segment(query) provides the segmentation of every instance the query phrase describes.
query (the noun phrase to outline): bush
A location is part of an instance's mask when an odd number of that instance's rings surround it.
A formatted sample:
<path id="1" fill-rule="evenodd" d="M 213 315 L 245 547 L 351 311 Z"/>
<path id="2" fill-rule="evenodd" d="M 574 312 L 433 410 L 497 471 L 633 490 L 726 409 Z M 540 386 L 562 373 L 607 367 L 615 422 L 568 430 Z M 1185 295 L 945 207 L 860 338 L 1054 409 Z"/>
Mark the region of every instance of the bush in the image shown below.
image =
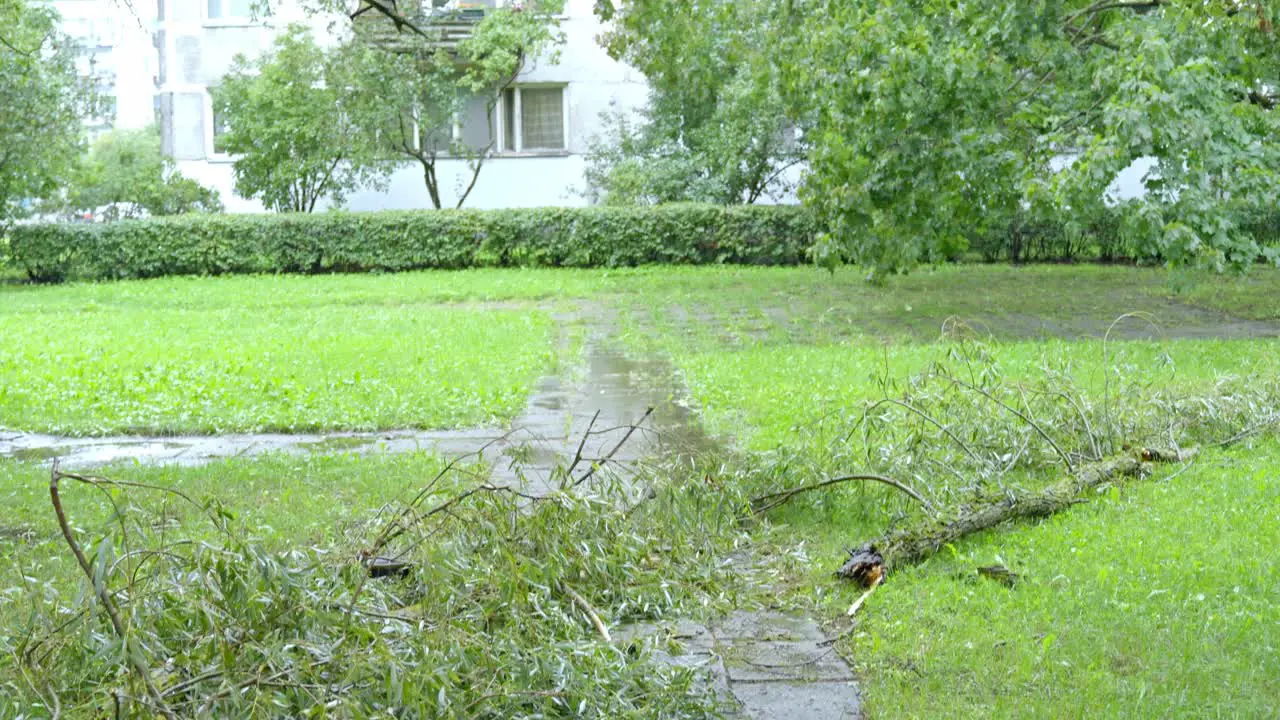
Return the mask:
<path id="1" fill-rule="evenodd" d="M 397 271 L 434 268 L 452 269 L 489 266 L 610 267 L 658 263 L 681 264 L 729 263 L 779 265 L 805 263 L 815 228 L 809 212 L 794 206 L 751 206 L 674 205 L 650 208 L 613 208 L 498 210 L 257 215 L 192 215 L 95 225 L 59 224 L 16 226 L 11 233 L 13 263 L 33 280 L 44 282 L 244 273 L 307 273 Z"/>
<path id="2" fill-rule="evenodd" d="M 1162 212 L 1151 206 L 1135 202 L 1126 202 L 1106 208 L 1102 213 L 1086 221 L 1067 220 L 1059 217 L 1038 217 L 1025 213 L 997 231 L 971 238 L 971 248 L 980 254 L 985 261 L 1034 262 L 1075 261 L 1130 261 L 1149 264 L 1163 263 L 1184 253 L 1171 253 L 1167 247 L 1151 239 L 1167 237 L 1165 224 L 1179 219 L 1176 214 Z M 1242 238 L 1256 242 L 1266 256 L 1268 248 L 1280 248 L 1280 213 L 1273 210 L 1247 210 L 1230 216 L 1232 224 L 1238 227 Z"/>

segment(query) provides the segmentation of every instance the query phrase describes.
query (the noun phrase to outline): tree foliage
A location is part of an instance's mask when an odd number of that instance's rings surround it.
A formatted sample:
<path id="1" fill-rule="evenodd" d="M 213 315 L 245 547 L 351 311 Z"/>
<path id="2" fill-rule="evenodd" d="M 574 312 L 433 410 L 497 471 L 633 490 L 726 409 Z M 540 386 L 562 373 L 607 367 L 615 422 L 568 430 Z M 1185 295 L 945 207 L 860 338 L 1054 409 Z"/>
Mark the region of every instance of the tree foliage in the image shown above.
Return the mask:
<path id="1" fill-rule="evenodd" d="M 456 189 L 456 207 L 462 207 L 475 185 L 484 162 L 496 150 L 496 112 L 501 91 L 512 83 L 526 59 L 551 52 L 562 42 L 557 17 L 563 8 L 563 0 L 542 0 L 519 7 L 490 10 L 455 47 L 447 47 L 432 37 L 387 27 L 391 22 L 377 18 L 357 19 L 353 39 L 341 52 L 354 91 L 350 107 L 353 119 L 385 154 L 419 163 L 432 206 L 443 207 L 439 173 L 440 159 L 464 160 L 471 172 L 468 185 Z M 454 131 L 476 121 L 488 125 L 465 135 Z M 427 27 L 428 19 L 414 16 L 415 27 Z M 468 110 L 483 108 L 479 117 Z"/>
<path id="2" fill-rule="evenodd" d="M 725 0 L 714 2 L 628 4 L 621 14 L 606 3 L 597 4 L 599 15 L 615 23 L 603 40 L 610 54 L 639 68 L 650 79 L 650 104 L 634 119 L 621 112 L 608 118 L 606 133 L 594 143 L 587 175 L 590 197 L 609 204 L 647 204 L 680 201 L 740 203 L 781 196 L 790 190 L 785 173 L 803 156 L 795 121 L 789 118 L 781 95 L 778 68 L 760 48 L 776 31 L 771 3 L 761 0 Z"/>
<path id="3" fill-rule="evenodd" d="M 76 49 L 71 39 L 57 32 L 57 14 L 43 5 L 30 4 L 25 0 L 0 0 L 0 225 L 15 216 L 26 201 L 49 195 L 68 174 L 83 147 L 82 119 L 92 114 L 98 100 L 90 83 L 78 76 L 75 63 Z"/>
<path id="4" fill-rule="evenodd" d="M 1170 261 L 1241 267 L 1275 251 L 1260 247 L 1240 218 L 1275 203 L 1277 182 L 1275 90 L 1280 78 L 1273 4 L 1238 0 L 999 0 L 980 4 L 947 0 L 792 0 L 773 4 L 768 38 L 742 45 L 776 68 L 790 116 L 811 119 L 807 174 L 801 194 L 829 229 L 817 252 L 824 261 L 852 260 L 889 273 L 959 253 L 972 237 L 1007 226 L 1021 216 L 1051 215 L 1083 227 L 1113 202 L 1106 193 L 1118 173 L 1143 157 L 1154 161 L 1144 198 L 1126 205 L 1123 232 L 1132 235 L 1149 255 Z M 691 15 L 732 4 L 736 0 L 638 0 L 616 8 L 610 0 L 598 1 L 600 15 L 616 14 L 625 47 L 642 47 L 655 66 L 640 66 L 652 78 L 675 77 L 687 58 L 678 40 L 691 34 Z M 732 34 L 751 38 L 755 29 L 725 27 Z"/>
<path id="5" fill-rule="evenodd" d="M 311 212 L 322 198 L 340 205 L 350 191 L 363 186 L 377 186 L 386 180 L 387 168 L 378 162 L 377 148 L 356 121 L 348 106 L 353 98 L 351 74 L 337 53 L 320 48 L 305 26 L 292 25 L 275 40 L 271 49 L 255 60 L 240 55 L 214 94 L 214 101 L 226 117 L 227 130 L 219 139 L 223 150 L 237 157 L 234 164 L 236 191 L 243 196 L 260 198 L 266 206 L 278 211 Z"/>
<path id="6" fill-rule="evenodd" d="M 125 219 L 147 215 L 159 216 L 195 212 L 217 212 L 223 209 L 217 191 L 205 187 L 178 172 L 172 159 L 162 154 L 159 130 L 155 126 L 138 130 L 113 130 L 96 139 L 88 156 L 79 163 L 67 192 L 66 207 L 73 211 L 90 211 L 103 206 L 109 206 L 110 219 Z"/>

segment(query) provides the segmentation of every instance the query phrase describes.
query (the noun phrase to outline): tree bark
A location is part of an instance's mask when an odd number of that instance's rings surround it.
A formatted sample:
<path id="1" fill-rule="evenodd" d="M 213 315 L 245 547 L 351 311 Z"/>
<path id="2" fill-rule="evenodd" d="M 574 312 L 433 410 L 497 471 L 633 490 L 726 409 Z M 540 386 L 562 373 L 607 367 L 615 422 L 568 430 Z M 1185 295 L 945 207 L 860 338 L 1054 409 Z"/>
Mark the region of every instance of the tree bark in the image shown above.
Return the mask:
<path id="1" fill-rule="evenodd" d="M 1143 449 L 1131 457 L 1121 457 L 1088 465 L 1042 491 L 995 499 L 962 509 L 959 514 L 948 520 L 928 521 L 917 526 L 896 531 L 861 546 L 836 573 L 839 577 L 857 580 L 865 585 L 868 578 L 875 578 L 900 566 L 922 561 L 943 547 L 971 534 L 994 527 L 1013 519 L 1043 517 L 1059 512 L 1084 501 L 1081 496 L 1107 482 L 1124 477 L 1141 477 L 1149 472 L 1151 462 L 1183 462 L 1195 456 L 1196 450 L 1175 450 Z"/>

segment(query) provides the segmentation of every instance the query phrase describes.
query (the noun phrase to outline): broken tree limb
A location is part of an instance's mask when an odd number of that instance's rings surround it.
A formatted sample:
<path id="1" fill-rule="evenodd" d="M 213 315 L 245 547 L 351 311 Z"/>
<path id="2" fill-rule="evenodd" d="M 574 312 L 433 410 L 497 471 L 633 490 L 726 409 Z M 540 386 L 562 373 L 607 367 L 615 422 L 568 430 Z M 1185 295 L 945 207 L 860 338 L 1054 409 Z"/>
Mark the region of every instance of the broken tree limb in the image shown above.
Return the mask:
<path id="1" fill-rule="evenodd" d="M 847 612 L 847 616 L 851 618 L 856 614 L 870 596 L 883 580 L 884 576 L 880 575 L 870 583 L 866 591 L 858 598 L 853 602 Z"/>
<path id="2" fill-rule="evenodd" d="M 128 634 L 126 626 L 120 615 L 117 605 L 103 578 L 98 577 L 83 551 L 71 527 L 61 500 L 59 483 L 65 476 L 84 481 L 80 477 L 61 473 L 56 459 L 51 470 L 49 488 L 51 501 L 62 535 L 81 569 L 92 586 L 99 601 L 107 615 L 115 635 L 124 646 L 124 655 L 128 658 L 130 666 L 144 686 L 157 713 L 170 720 L 177 719 L 153 681 L 150 668 L 145 661 L 141 648 Z"/>
<path id="3" fill-rule="evenodd" d="M 966 536 L 1018 518 L 1045 517 L 1080 503 L 1083 494 L 1113 480 L 1125 477 L 1138 477 L 1146 473 L 1151 463 L 1186 462 L 1196 455 L 1196 449 L 1181 450 L 1153 449 L 1140 449 L 1133 455 L 1086 465 L 1064 479 L 1039 492 L 1009 495 L 967 508 L 949 521 L 932 520 L 915 527 L 898 530 L 862 546 L 837 572 L 837 576 L 858 581 L 865 586 L 898 566 L 918 562 Z"/>

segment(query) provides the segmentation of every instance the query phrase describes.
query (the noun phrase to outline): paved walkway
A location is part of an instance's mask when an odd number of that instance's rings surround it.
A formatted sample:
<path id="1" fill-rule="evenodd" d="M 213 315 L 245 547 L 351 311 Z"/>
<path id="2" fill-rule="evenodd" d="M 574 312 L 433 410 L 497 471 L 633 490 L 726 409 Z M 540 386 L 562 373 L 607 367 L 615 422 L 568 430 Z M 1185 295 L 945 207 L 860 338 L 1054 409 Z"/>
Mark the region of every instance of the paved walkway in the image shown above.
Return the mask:
<path id="1" fill-rule="evenodd" d="M 696 671 L 704 688 L 713 693 L 724 716 L 746 720 L 842 720 L 863 718 L 861 696 L 851 670 L 838 654 L 813 619 L 767 611 L 737 611 L 706 626 L 682 620 L 664 624 L 645 623 L 622 627 L 615 634 L 615 642 L 624 645 L 647 645 L 660 661 Z"/>

